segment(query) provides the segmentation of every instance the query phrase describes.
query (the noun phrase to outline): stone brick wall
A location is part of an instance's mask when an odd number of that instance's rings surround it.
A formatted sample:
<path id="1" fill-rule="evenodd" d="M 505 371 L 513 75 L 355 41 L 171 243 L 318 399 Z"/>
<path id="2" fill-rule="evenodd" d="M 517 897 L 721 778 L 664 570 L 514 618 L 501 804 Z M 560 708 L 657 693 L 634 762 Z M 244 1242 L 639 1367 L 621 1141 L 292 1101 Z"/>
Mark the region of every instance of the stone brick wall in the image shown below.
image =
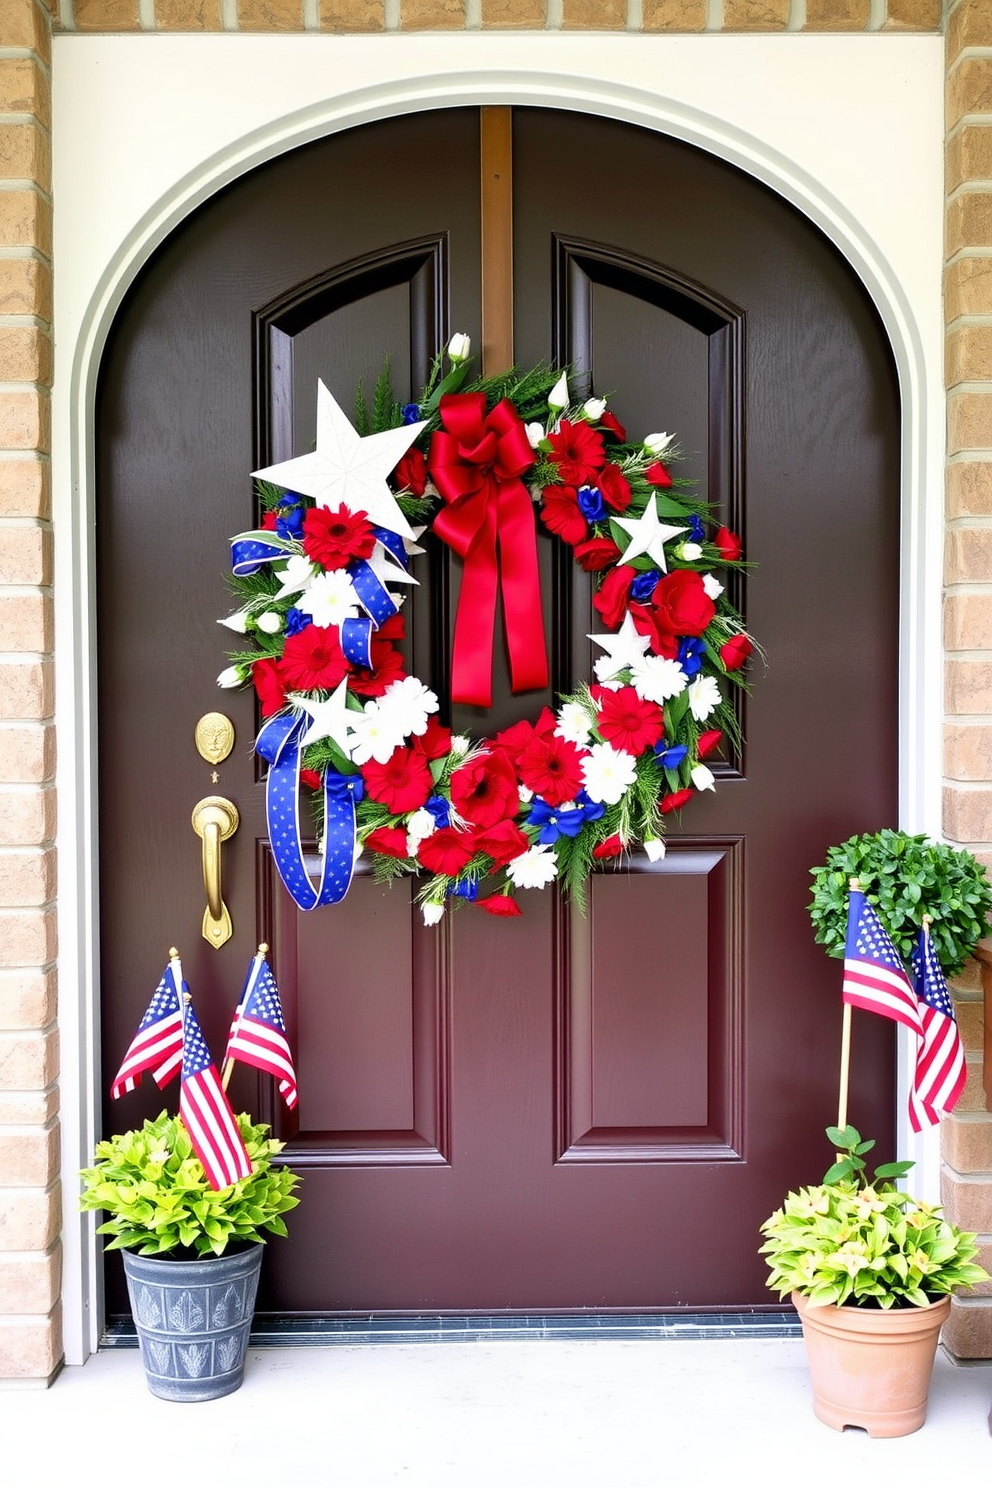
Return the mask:
<path id="1" fill-rule="evenodd" d="M 50 517 L 49 429 L 52 352 L 52 211 L 50 193 L 50 15 L 40 0 L 0 0 L 0 1377 L 47 1380 L 60 1361 L 57 1046 L 55 960 L 55 796 L 54 792 L 52 536 Z"/>

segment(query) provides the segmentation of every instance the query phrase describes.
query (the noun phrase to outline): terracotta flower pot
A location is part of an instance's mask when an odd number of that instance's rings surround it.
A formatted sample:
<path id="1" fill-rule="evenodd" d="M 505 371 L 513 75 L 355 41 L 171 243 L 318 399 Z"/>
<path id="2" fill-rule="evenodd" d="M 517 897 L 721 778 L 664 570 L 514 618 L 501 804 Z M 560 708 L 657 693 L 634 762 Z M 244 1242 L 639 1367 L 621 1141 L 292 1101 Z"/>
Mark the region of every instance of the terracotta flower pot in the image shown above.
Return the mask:
<path id="1" fill-rule="evenodd" d="M 814 1394 L 814 1415 L 837 1431 L 849 1425 L 864 1428 L 870 1437 L 892 1437 L 913 1433 L 924 1424 L 928 1391 L 940 1330 L 950 1311 L 950 1297 L 924 1307 L 878 1310 L 829 1305 L 811 1306 L 808 1299 L 794 1292 L 791 1299 L 800 1315 Z"/>

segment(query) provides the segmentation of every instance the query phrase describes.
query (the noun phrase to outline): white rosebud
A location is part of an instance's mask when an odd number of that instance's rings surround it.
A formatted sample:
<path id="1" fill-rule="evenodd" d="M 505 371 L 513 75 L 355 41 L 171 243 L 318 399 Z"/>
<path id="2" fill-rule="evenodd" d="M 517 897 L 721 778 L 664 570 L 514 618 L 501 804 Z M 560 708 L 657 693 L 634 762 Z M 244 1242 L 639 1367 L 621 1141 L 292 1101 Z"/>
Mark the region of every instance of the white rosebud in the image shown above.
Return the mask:
<path id="1" fill-rule="evenodd" d="M 592 423 L 598 422 L 602 417 L 607 405 L 607 400 L 600 398 L 589 398 L 584 404 L 581 412 L 584 419 Z"/>
<path id="2" fill-rule="evenodd" d="M 643 442 L 643 447 L 648 453 L 657 457 L 661 456 L 676 437 L 673 433 L 662 432 L 647 435 Z"/>
<path id="3" fill-rule="evenodd" d="M 724 591 L 724 586 L 711 574 L 708 573 L 703 576 L 703 586 L 706 593 L 710 599 L 715 601 Z"/>
<path id="4" fill-rule="evenodd" d="M 239 634 L 245 634 L 247 629 L 247 620 L 250 612 L 248 609 L 244 609 L 216 622 L 226 627 Z"/>
<path id="5" fill-rule="evenodd" d="M 525 425 L 525 431 L 529 444 L 532 449 L 537 449 L 540 443 L 545 438 L 545 431 L 543 425 L 538 422 L 533 422 Z"/>
<path id="6" fill-rule="evenodd" d="M 283 627 L 283 618 L 278 612 L 268 611 L 259 616 L 255 622 L 258 629 L 267 634 L 272 635 L 277 634 Z"/>
<path id="7" fill-rule="evenodd" d="M 459 735 L 453 735 L 450 742 L 450 754 L 459 756 L 468 753 L 470 746 L 470 741 L 467 736 Z"/>
<path id="8" fill-rule="evenodd" d="M 471 338 L 465 333 L 455 333 L 451 338 L 448 345 L 448 356 L 452 363 L 459 364 L 469 359 L 471 352 Z M 428 923 L 436 923 L 435 920 Z"/>
<path id="9" fill-rule="evenodd" d="M 434 833 L 437 828 L 437 822 L 433 815 L 424 808 L 419 808 L 409 818 L 407 824 L 407 842 L 408 852 L 411 857 L 415 855 L 420 842 Z"/>
<path id="10" fill-rule="evenodd" d="M 664 859 L 666 852 L 666 845 L 664 841 L 660 839 L 645 839 L 643 845 L 645 853 L 650 862 L 654 863 Z"/>
<path id="11" fill-rule="evenodd" d="M 222 688 L 229 689 L 240 687 L 244 680 L 239 667 L 231 666 L 222 671 L 217 678 L 217 685 Z"/>
<path id="12" fill-rule="evenodd" d="M 570 400 L 567 381 L 567 374 L 563 372 L 548 396 L 548 407 L 556 413 L 567 408 Z"/>
<path id="13" fill-rule="evenodd" d="M 699 544 L 692 542 L 687 542 L 679 545 L 676 549 L 676 556 L 687 562 L 694 562 L 699 560 L 702 556 L 702 548 Z"/>
<path id="14" fill-rule="evenodd" d="M 427 926 L 433 926 L 439 923 L 445 913 L 445 906 L 443 903 L 427 902 L 421 905 L 424 924 Z"/>
<path id="15" fill-rule="evenodd" d="M 691 780 L 697 790 L 715 790 L 715 783 L 712 771 L 705 765 L 700 763 L 693 767 L 690 773 Z"/>
<path id="16" fill-rule="evenodd" d="M 353 861 L 356 863 L 363 853 L 364 851 L 364 844 L 356 839 L 354 848 Z M 323 852 L 323 846 L 320 851 Z"/>

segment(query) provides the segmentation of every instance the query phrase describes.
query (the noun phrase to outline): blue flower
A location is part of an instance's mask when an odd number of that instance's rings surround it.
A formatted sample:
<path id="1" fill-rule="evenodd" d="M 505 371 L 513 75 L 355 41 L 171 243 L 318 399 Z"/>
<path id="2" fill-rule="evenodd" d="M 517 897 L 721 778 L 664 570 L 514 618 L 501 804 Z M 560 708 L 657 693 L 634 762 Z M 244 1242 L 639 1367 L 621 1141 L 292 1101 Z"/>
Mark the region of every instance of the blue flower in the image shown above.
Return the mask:
<path id="1" fill-rule="evenodd" d="M 418 422 L 421 418 L 421 413 L 418 403 L 409 403 L 403 406 L 402 413 L 403 425 L 409 425 Z"/>
<path id="2" fill-rule="evenodd" d="M 687 540 L 699 544 L 703 543 L 705 539 L 705 529 L 702 520 L 697 514 L 693 514 L 689 520 L 689 530 Z"/>
<path id="3" fill-rule="evenodd" d="M 639 573 L 631 584 L 630 595 L 635 602 L 642 604 L 646 604 L 650 602 L 654 590 L 661 577 L 659 570 L 653 568 L 645 572 Z"/>
<path id="4" fill-rule="evenodd" d="M 684 637 L 680 640 L 677 658 L 687 677 L 692 678 L 700 672 L 702 665 L 702 658 L 706 653 L 706 646 L 702 638 L 694 637 Z"/>
<path id="5" fill-rule="evenodd" d="M 580 808 L 565 809 L 560 806 L 552 806 L 540 797 L 534 797 L 527 821 L 528 825 L 540 827 L 538 842 L 544 845 L 552 845 L 562 835 L 574 838 L 580 833 L 585 820 L 584 811 Z"/>
<path id="6" fill-rule="evenodd" d="M 654 749 L 657 762 L 661 767 L 671 770 L 677 770 L 688 753 L 687 746 L 679 744 L 667 744 L 663 738 L 655 744 Z"/>
<path id="7" fill-rule="evenodd" d="M 450 891 L 450 895 L 463 898 L 470 902 L 475 902 L 478 895 L 478 880 L 467 880 L 463 882 L 455 884 Z"/>
<path id="8" fill-rule="evenodd" d="M 446 827 L 450 824 L 450 804 L 445 798 L 438 795 L 432 795 L 425 804 L 425 808 L 433 817 L 439 829 Z"/>
<path id="9" fill-rule="evenodd" d="M 605 804 L 591 800 L 583 788 L 576 797 L 576 805 L 581 810 L 584 822 L 592 822 L 601 819 L 605 813 Z"/>
<path id="10" fill-rule="evenodd" d="M 578 505 L 589 522 L 596 522 L 602 520 L 606 515 L 606 505 L 598 487 L 585 485 L 579 488 L 577 494 Z"/>
<path id="11" fill-rule="evenodd" d="M 276 522 L 276 532 L 281 538 L 298 540 L 302 538 L 304 514 L 302 507 L 297 504 L 286 508 L 281 509 Z"/>
<path id="12" fill-rule="evenodd" d="M 285 618 L 285 633 L 287 637 L 296 635 L 312 623 L 312 616 L 292 606 L 287 612 Z"/>

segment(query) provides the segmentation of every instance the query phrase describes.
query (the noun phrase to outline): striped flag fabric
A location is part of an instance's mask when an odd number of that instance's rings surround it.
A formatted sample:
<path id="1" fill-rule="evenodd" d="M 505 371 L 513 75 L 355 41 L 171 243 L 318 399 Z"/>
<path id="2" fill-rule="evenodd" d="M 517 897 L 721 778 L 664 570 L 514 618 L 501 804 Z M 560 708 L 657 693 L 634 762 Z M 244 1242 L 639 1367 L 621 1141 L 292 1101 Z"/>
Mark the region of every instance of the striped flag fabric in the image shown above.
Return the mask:
<path id="1" fill-rule="evenodd" d="M 224 1061 L 236 1059 L 269 1073 L 277 1079 L 279 1091 L 289 1109 L 294 1109 L 298 1100 L 297 1082 L 277 985 L 263 954 L 257 954 L 251 963 L 240 1003 L 232 1025 Z"/>
<path id="2" fill-rule="evenodd" d="M 947 985 L 927 927 L 924 922 L 911 965 L 922 1021 L 922 1033 L 919 1041 L 915 1073 L 909 1096 L 909 1116 L 913 1130 L 919 1132 L 926 1125 L 938 1125 L 941 1116 L 952 1110 L 964 1089 L 967 1071 L 964 1051 Z"/>
<path id="3" fill-rule="evenodd" d="M 860 889 L 850 889 L 844 967 L 843 1002 L 880 1014 L 903 1024 L 922 1036 L 923 1029 L 915 990 L 892 943 L 877 914 Z"/>
<path id="4" fill-rule="evenodd" d="M 252 1173 L 252 1166 L 215 1066 L 191 1004 L 184 1006 L 182 1073 L 179 1113 L 212 1188 L 218 1190 L 229 1186 Z"/>
<path id="5" fill-rule="evenodd" d="M 143 1072 L 149 1069 L 161 1089 L 181 1070 L 183 1042 L 183 1023 L 180 996 L 181 970 L 177 976 L 176 963 L 169 962 L 111 1086 L 111 1095 L 115 1100 L 139 1086 Z"/>

